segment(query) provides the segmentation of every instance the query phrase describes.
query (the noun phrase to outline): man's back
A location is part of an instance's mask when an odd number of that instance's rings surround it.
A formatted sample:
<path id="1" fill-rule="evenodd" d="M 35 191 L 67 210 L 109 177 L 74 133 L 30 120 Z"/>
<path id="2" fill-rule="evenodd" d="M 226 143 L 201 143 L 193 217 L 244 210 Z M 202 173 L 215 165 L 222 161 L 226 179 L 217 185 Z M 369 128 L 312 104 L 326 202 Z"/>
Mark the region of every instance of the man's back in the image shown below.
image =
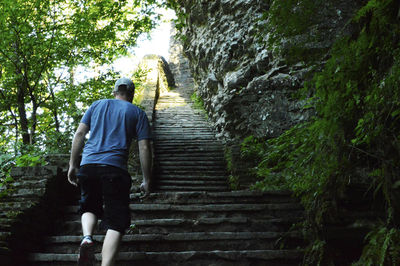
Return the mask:
<path id="1" fill-rule="evenodd" d="M 126 164 L 127 162 L 130 145 L 133 137 L 139 140 L 150 138 L 147 118 L 144 112 L 136 106 L 126 101 L 115 99 L 107 99 L 94 102 L 84 115 L 81 122 L 86 124 L 90 129 L 90 137 L 86 144 L 83 152 L 81 165 L 90 164 L 105 164 L 115 166 L 123 169 L 127 168 Z"/>

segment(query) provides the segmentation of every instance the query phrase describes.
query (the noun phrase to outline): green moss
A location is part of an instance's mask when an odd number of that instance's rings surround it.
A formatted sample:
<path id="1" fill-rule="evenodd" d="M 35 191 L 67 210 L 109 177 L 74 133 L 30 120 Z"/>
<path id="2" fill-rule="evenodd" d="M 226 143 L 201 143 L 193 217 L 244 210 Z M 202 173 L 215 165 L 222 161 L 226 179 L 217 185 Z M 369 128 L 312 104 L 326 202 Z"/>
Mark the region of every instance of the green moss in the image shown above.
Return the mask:
<path id="1" fill-rule="evenodd" d="M 204 102 L 202 98 L 195 92 L 191 95 L 191 99 L 193 103 L 194 108 L 201 111 L 204 115 L 207 120 L 208 118 L 208 116 L 206 111 L 204 107 Z"/>
<path id="2" fill-rule="evenodd" d="M 238 176 L 230 175 L 228 179 L 229 186 L 231 190 L 238 190 L 240 189 L 240 185 L 239 178 Z"/>

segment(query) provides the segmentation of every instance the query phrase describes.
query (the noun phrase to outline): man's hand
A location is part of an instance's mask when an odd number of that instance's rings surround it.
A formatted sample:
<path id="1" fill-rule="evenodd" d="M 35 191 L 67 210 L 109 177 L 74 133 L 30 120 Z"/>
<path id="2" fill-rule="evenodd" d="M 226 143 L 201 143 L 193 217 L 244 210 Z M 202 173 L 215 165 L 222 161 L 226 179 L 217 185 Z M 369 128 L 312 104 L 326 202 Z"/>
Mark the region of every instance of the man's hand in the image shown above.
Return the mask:
<path id="1" fill-rule="evenodd" d="M 83 123 L 80 123 L 76 132 L 73 139 L 72 144 L 70 162 L 69 161 L 68 179 L 69 181 L 72 185 L 77 186 L 78 184 L 77 176 L 76 175 L 78 170 L 79 164 L 79 155 L 83 149 L 85 136 L 89 130 L 89 126 Z"/>
<path id="2" fill-rule="evenodd" d="M 76 176 L 78 169 L 75 167 L 69 167 L 68 174 L 68 180 L 72 185 L 77 186 L 78 186 L 77 174 Z"/>
<path id="3" fill-rule="evenodd" d="M 142 198 L 146 197 L 150 194 L 151 190 L 152 176 L 152 151 L 150 141 L 151 140 L 145 139 L 142 140 L 138 141 L 139 151 L 140 162 L 141 164 L 143 175 L 143 181 L 141 185 L 140 184 L 140 189 L 143 193 L 144 191 L 144 196 Z"/>

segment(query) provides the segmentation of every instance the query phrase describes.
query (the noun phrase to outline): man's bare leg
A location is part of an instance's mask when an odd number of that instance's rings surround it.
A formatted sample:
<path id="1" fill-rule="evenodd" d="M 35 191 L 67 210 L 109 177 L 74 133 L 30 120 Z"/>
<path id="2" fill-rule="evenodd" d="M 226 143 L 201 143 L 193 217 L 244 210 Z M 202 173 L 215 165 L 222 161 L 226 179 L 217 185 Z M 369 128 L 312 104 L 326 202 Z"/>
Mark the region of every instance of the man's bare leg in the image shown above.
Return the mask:
<path id="1" fill-rule="evenodd" d="M 95 228 L 97 224 L 97 218 L 95 214 L 89 212 L 85 212 L 84 214 L 83 212 L 81 219 L 83 236 L 87 236 L 88 235 L 92 236 Z"/>
<path id="2" fill-rule="evenodd" d="M 104 240 L 102 251 L 102 262 L 101 266 L 113 266 L 113 263 L 115 258 L 118 251 L 119 245 L 122 238 L 122 234 L 120 232 L 110 229 L 108 229 Z"/>
<path id="3" fill-rule="evenodd" d="M 94 230 L 94 229 L 97 224 L 97 218 L 95 214 L 88 212 L 86 212 L 81 215 L 82 230 L 84 237 L 81 242 L 79 251 L 78 262 L 78 266 L 92 266 L 94 262 L 95 259 L 94 254 L 94 245 L 92 237 Z"/>

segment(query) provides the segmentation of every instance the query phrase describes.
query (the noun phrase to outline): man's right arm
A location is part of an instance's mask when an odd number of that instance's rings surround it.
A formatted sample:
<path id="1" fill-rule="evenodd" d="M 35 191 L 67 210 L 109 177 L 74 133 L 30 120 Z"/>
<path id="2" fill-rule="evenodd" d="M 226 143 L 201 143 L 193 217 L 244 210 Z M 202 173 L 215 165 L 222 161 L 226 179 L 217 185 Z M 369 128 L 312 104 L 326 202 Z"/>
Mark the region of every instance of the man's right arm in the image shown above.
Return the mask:
<path id="1" fill-rule="evenodd" d="M 89 130 L 89 128 L 86 124 L 82 123 L 80 123 L 76 132 L 73 139 L 72 144 L 70 160 L 69 164 L 68 179 L 70 183 L 76 186 L 77 186 L 76 173 L 79 166 L 79 156 L 83 149 L 84 144 L 85 136 Z"/>
<path id="2" fill-rule="evenodd" d="M 151 144 L 149 139 L 138 140 L 140 162 L 143 174 L 143 182 L 141 185 L 141 189 L 144 190 L 145 194 L 149 194 L 151 189 L 152 181 L 152 153 Z"/>

